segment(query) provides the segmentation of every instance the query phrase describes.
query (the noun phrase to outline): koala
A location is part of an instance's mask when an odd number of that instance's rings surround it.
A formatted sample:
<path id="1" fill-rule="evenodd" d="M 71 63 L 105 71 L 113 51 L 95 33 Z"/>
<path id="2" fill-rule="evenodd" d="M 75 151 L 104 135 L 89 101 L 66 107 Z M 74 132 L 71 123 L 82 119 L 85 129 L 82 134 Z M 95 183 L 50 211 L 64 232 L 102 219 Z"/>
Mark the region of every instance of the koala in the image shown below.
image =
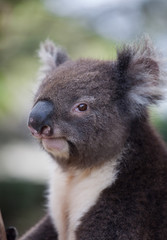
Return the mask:
<path id="1" fill-rule="evenodd" d="M 34 98 L 34 103 L 29 117 L 28 124 L 30 131 L 52 158 L 52 172 L 50 178 L 48 194 L 48 210 L 46 216 L 21 238 L 21 240 L 124 240 L 167 240 L 167 149 L 163 141 L 152 127 L 149 119 L 148 108 L 151 104 L 155 104 L 164 99 L 166 83 L 166 63 L 162 56 L 153 46 L 151 41 L 147 36 L 132 44 L 126 45 L 118 51 L 116 60 L 99 60 L 87 59 L 71 60 L 66 52 L 49 40 L 42 44 L 39 51 L 39 56 L 42 63 L 40 70 L 40 82 Z"/>

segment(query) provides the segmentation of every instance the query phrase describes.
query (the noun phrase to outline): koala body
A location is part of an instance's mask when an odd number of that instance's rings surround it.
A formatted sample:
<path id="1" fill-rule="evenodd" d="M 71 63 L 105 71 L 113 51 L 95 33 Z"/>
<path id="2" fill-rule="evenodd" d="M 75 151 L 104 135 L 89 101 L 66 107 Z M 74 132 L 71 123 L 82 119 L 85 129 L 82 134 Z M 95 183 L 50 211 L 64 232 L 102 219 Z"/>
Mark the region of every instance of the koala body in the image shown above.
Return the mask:
<path id="1" fill-rule="evenodd" d="M 49 41 L 41 45 L 39 56 L 43 63 L 40 73 L 40 85 L 35 95 L 34 104 L 29 119 L 29 128 L 33 135 L 39 140 L 43 147 L 53 158 L 53 164 L 48 197 L 48 215 L 20 239 L 25 240 L 86 240 L 116 240 L 120 239 L 147 240 L 157 239 L 162 240 L 167 239 L 167 151 L 165 145 L 151 126 L 147 112 L 148 106 L 162 99 L 164 95 L 166 75 L 164 63 L 153 47 L 149 39 L 144 39 L 138 43 L 124 47 L 118 54 L 116 61 L 106 61 L 82 59 L 74 61 L 70 60 L 66 53 Z"/>

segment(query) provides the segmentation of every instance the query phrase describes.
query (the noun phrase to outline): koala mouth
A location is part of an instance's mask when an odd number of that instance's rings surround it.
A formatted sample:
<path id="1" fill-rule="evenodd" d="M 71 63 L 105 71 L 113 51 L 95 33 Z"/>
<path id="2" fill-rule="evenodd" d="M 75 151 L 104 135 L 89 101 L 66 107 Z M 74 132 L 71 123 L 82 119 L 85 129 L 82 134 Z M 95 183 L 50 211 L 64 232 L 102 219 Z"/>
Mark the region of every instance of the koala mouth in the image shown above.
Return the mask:
<path id="1" fill-rule="evenodd" d="M 62 136 L 59 134 L 54 133 L 54 131 L 52 132 L 50 127 L 48 126 L 41 128 L 41 130 L 39 132 L 35 129 L 33 127 L 29 126 L 29 128 L 32 134 L 35 138 L 39 140 L 45 150 L 49 153 L 55 157 L 53 158 L 59 158 L 68 159 L 70 154 L 69 155 L 70 149 L 69 144 L 66 138 Z"/>
<path id="2" fill-rule="evenodd" d="M 65 150 L 66 148 L 67 150 L 67 146 L 68 144 L 65 138 L 61 138 L 62 137 L 58 138 L 43 138 L 41 139 L 43 147 L 48 151 L 50 152 L 51 151 L 58 151 L 60 152 Z"/>
<path id="3" fill-rule="evenodd" d="M 41 138 L 41 142 L 45 150 L 52 155 L 55 159 L 59 158 L 60 159 L 68 159 L 69 157 L 69 145 L 66 139 L 61 137 L 59 138 Z"/>

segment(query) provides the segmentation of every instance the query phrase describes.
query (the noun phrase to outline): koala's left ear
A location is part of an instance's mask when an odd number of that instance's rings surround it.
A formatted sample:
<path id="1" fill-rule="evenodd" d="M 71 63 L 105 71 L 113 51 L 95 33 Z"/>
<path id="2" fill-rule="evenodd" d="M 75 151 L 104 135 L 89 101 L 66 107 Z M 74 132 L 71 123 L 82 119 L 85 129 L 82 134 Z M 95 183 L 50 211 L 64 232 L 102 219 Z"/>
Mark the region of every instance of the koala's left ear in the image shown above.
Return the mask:
<path id="1" fill-rule="evenodd" d="M 145 39 L 141 39 L 138 43 L 134 43 L 133 45 L 124 46 L 123 50 L 118 53 L 118 58 L 116 62 L 116 65 L 118 77 L 118 89 L 120 89 L 118 93 L 122 95 L 126 96 L 126 99 L 133 109 L 133 111 L 140 109 L 142 106 L 146 106 L 156 102 L 164 97 L 164 94 L 167 83 L 167 62 L 162 57 L 155 49 L 147 35 L 143 38 Z"/>
<path id="2" fill-rule="evenodd" d="M 68 60 L 68 56 L 65 51 L 61 49 L 62 48 L 56 46 L 52 41 L 48 40 L 47 40 L 43 43 L 41 43 L 40 48 L 38 52 L 38 55 L 42 64 L 42 66 L 40 69 L 40 74 L 41 72 L 44 76 L 45 75 L 60 65 L 64 63 L 64 62 Z"/>

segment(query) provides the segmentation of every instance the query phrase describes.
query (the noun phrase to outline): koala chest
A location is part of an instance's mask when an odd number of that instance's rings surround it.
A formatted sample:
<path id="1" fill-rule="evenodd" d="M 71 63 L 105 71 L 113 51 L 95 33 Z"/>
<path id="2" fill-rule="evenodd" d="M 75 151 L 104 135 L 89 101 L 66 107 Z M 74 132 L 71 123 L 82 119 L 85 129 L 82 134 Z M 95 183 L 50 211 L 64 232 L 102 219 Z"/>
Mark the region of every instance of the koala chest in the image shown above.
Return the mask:
<path id="1" fill-rule="evenodd" d="M 76 240 L 75 236 L 75 232 L 77 228 L 81 223 L 81 219 L 89 210 L 96 202 L 102 190 L 111 185 L 115 181 L 116 177 L 116 166 L 115 162 L 108 162 L 102 168 L 81 171 L 77 171 L 63 172 L 58 166 L 54 171 L 53 175 L 51 179 L 50 187 L 49 202 L 49 209 L 52 220 L 58 233 L 58 240 Z"/>

